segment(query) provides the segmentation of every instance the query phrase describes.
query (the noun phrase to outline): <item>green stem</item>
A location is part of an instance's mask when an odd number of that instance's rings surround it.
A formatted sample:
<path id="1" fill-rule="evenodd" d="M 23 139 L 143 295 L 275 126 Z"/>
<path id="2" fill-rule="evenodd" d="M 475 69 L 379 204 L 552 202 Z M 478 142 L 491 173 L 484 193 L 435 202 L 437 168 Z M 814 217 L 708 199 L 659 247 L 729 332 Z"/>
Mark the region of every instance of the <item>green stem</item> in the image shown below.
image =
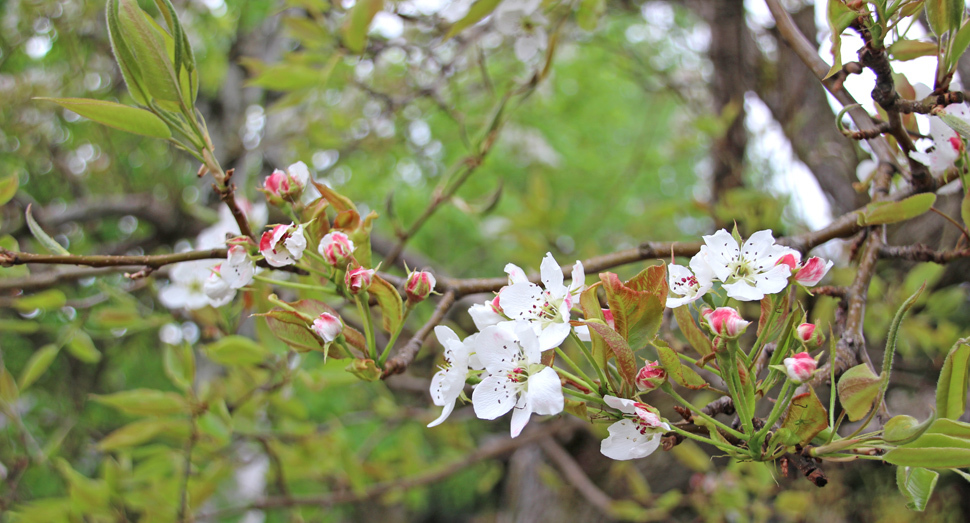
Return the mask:
<path id="1" fill-rule="evenodd" d="M 702 368 L 720 377 L 721 377 L 720 371 L 708 365 L 700 366 L 697 365 L 698 359 L 696 359 L 679 352 L 675 352 L 679 357 L 689 362 L 695 366 L 695 367 Z"/>
<path id="2" fill-rule="evenodd" d="M 591 385 L 595 383 L 571 358 L 570 359 L 560 347 L 556 347 L 554 350 L 559 357 L 581 377 L 580 381 L 589 386 L 590 390 L 594 390 L 597 388 Z"/>
<path id="3" fill-rule="evenodd" d="M 760 448 L 762 442 L 767 433 L 775 423 L 780 416 L 784 411 L 786 406 L 790 403 L 794 390 L 790 391 L 792 382 L 790 380 L 786 380 L 768 417 L 763 427 L 754 436 L 752 440 L 752 447 L 756 448 Z"/>
<path id="4" fill-rule="evenodd" d="M 288 311 L 293 312 L 297 314 L 309 323 L 312 323 L 315 319 L 298 310 L 289 304 L 281 300 L 274 294 L 270 294 L 267 298 L 267 301 Z"/>
<path id="5" fill-rule="evenodd" d="M 723 451 L 733 455 L 737 450 L 736 448 L 703 436 L 697 435 L 679 428 L 673 425 L 670 425 L 671 431 L 675 432 L 685 437 L 704 443 L 709 444 L 718 448 Z"/>
<path id="6" fill-rule="evenodd" d="M 258 275 L 253 278 L 254 280 L 273 285 L 283 287 L 306 290 L 323 292 L 331 295 L 338 296 L 338 293 L 334 290 L 324 286 L 279 280 L 263 277 Z"/>
<path id="7" fill-rule="evenodd" d="M 564 392 L 564 393 L 577 398 L 596 403 L 606 405 L 605 401 L 602 398 L 570 389 L 565 388 L 561 390 Z"/>
<path id="8" fill-rule="evenodd" d="M 684 406 L 688 408 L 696 415 L 732 436 L 743 441 L 747 440 L 745 435 L 731 428 L 710 416 L 706 414 L 700 409 L 678 394 L 669 383 L 664 383 L 660 388 Z"/>
<path id="9" fill-rule="evenodd" d="M 366 291 L 354 296 L 355 301 L 360 315 L 364 324 L 365 337 L 369 355 L 372 360 L 377 361 L 378 358 L 376 348 L 376 342 L 372 318 L 369 306 L 366 306 L 367 295 Z"/>
<path id="10" fill-rule="evenodd" d="M 383 369 L 385 363 L 390 353 L 390 352 L 404 328 L 406 321 L 412 310 L 412 306 L 409 301 L 405 307 L 402 319 L 398 328 L 391 336 L 384 349 L 383 350 L 377 363 L 377 367 Z"/>
<path id="11" fill-rule="evenodd" d="M 726 348 L 716 355 L 724 380 L 728 386 L 731 395 L 744 432 L 748 434 L 754 434 L 752 419 L 753 415 L 749 398 L 745 391 L 739 375 L 737 358 L 740 348 L 737 340 L 726 340 Z"/>
<path id="12" fill-rule="evenodd" d="M 758 335 L 753 346 L 753 355 L 748 366 L 749 370 L 753 370 L 753 367 L 756 363 L 763 349 L 765 339 L 774 326 L 773 323 L 777 315 L 778 305 L 779 305 L 777 301 L 781 295 L 780 293 L 771 296 L 770 300 L 771 304 L 771 309 L 769 313 L 768 318 L 763 327 L 762 331 Z"/>
<path id="13" fill-rule="evenodd" d="M 570 335 L 573 340 L 580 348 L 584 356 L 592 367 L 595 369 L 599 378 L 601 386 L 608 387 L 611 392 L 615 392 L 612 386 L 612 382 L 608 380 L 601 366 L 598 364 L 586 343 L 579 339 L 574 329 L 570 329 Z M 593 381 L 586 378 L 591 382 Z"/>

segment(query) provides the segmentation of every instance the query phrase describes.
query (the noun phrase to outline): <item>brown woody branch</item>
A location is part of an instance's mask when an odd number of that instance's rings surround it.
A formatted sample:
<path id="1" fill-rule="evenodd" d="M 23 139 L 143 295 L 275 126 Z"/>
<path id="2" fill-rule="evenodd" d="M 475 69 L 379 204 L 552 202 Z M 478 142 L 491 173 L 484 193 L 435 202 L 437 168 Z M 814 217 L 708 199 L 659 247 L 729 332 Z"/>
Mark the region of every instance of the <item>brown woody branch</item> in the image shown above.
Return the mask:
<path id="1" fill-rule="evenodd" d="M 240 230 L 241 234 L 250 238 L 258 242 L 252 231 L 246 216 L 236 201 L 234 195 L 236 187 L 231 182 L 231 178 L 234 172 L 234 168 L 226 170 L 224 179 L 218 184 L 213 184 L 213 188 L 220 198 L 228 207 Z"/>
<path id="2" fill-rule="evenodd" d="M 970 249 L 966 249 L 947 251 L 937 251 L 921 244 L 905 246 L 895 246 L 881 245 L 879 249 L 879 256 L 883 258 L 894 258 L 922 262 L 933 262 L 939 264 L 944 264 L 956 260 L 970 257 Z"/>
<path id="3" fill-rule="evenodd" d="M 382 379 L 403 372 L 410 364 L 434 329 L 444 318 L 455 302 L 456 294 L 453 290 L 448 290 L 440 299 L 431 317 L 399 351 L 386 362 Z"/>

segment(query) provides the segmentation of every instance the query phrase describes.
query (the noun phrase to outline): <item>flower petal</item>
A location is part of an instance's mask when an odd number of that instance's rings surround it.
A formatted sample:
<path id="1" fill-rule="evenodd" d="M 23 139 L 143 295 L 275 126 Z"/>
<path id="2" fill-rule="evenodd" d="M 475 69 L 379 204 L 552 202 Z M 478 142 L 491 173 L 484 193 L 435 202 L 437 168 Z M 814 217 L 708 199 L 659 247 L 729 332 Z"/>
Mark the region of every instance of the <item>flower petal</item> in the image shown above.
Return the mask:
<path id="1" fill-rule="evenodd" d="M 475 413 L 478 418 L 492 420 L 504 415 L 516 405 L 516 399 L 514 385 L 508 378 L 490 375 L 475 387 L 472 397 L 472 401 Z"/>
<path id="2" fill-rule="evenodd" d="M 528 403 L 531 405 L 530 409 L 537 414 L 544 415 L 553 415 L 562 412 L 564 405 L 564 398 L 559 376 L 554 369 L 547 367 L 538 373 L 529 376 L 527 386 Z"/>

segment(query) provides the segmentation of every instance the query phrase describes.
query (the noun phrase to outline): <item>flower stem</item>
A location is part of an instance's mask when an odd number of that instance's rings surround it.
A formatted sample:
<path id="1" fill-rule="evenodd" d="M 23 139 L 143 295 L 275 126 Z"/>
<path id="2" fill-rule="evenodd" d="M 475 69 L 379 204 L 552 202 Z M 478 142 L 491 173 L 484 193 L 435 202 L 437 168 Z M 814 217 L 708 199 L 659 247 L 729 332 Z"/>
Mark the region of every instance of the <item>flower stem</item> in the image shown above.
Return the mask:
<path id="1" fill-rule="evenodd" d="M 364 324 L 364 328 L 368 353 L 373 361 L 377 361 L 376 342 L 370 307 L 365 304 L 367 294 L 366 291 L 354 297 L 360 315 Z"/>
<path id="2" fill-rule="evenodd" d="M 682 353 L 674 351 L 681 358 L 689 362 L 698 368 L 702 368 L 720 377 L 721 377 L 720 371 L 709 366 L 705 364 L 701 366 L 697 365 L 698 359 L 693 358 Z"/>
<path id="3" fill-rule="evenodd" d="M 555 350 L 556 354 L 566 362 L 581 378 L 576 380 L 578 382 L 583 384 L 591 390 L 595 390 L 597 388 L 591 385 L 595 383 L 571 358 L 570 359 L 560 347 L 556 347 Z"/>
<path id="4" fill-rule="evenodd" d="M 324 286 L 279 280 L 277 280 L 260 276 L 254 276 L 253 280 L 258 281 L 276 286 L 313 291 L 317 291 L 336 296 L 339 294 L 334 290 Z"/>
<path id="5" fill-rule="evenodd" d="M 312 323 L 313 318 L 298 310 L 289 304 L 285 302 L 278 298 L 278 296 L 274 294 L 270 294 L 267 298 L 267 301 L 288 311 L 293 312 L 297 314 L 309 323 Z"/>
<path id="6" fill-rule="evenodd" d="M 721 450 L 730 454 L 734 454 L 737 450 L 734 446 L 725 445 L 710 438 L 691 433 L 670 424 L 670 430 L 688 438 L 699 441 L 699 442 L 709 444 L 718 448 Z"/>
<path id="7" fill-rule="evenodd" d="M 574 397 L 588 401 L 600 404 L 606 405 L 605 401 L 601 398 L 590 394 L 586 394 L 570 389 L 563 388 L 563 392 Z"/>
<path id="8" fill-rule="evenodd" d="M 704 413 L 702 409 L 698 408 L 677 393 L 669 383 L 664 383 L 661 387 L 661 389 L 680 403 L 691 410 L 695 414 L 730 435 L 741 440 L 747 440 L 745 435 L 729 427 Z"/>
<path id="9" fill-rule="evenodd" d="M 383 350 L 377 363 L 377 367 L 383 369 L 385 363 L 389 355 L 391 350 L 402 331 L 403 331 L 406 321 L 412 310 L 412 306 L 409 301 L 405 307 L 405 309 L 398 329 L 394 332 Z"/>
<path id="10" fill-rule="evenodd" d="M 580 348 L 580 349 L 589 363 L 596 371 L 600 381 L 601 387 L 608 387 L 608 390 L 612 390 L 611 383 L 607 378 L 603 370 L 597 362 L 586 343 L 579 339 L 574 329 L 570 329 L 570 337 Z M 588 381 L 592 383 L 592 379 Z"/>

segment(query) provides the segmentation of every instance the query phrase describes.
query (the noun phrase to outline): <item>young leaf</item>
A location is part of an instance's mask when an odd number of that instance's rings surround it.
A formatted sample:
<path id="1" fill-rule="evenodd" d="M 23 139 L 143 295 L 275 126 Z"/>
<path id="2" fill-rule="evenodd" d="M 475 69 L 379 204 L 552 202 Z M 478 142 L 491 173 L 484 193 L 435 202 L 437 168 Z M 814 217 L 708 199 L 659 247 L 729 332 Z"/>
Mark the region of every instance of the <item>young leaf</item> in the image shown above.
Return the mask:
<path id="1" fill-rule="evenodd" d="M 837 388 L 840 401 L 847 414 L 850 421 L 856 421 L 863 418 L 869 411 L 879 393 L 881 381 L 866 364 L 861 364 L 851 368 L 840 377 Z"/>
<path id="2" fill-rule="evenodd" d="M 69 353 L 80 361 L 87 363 L 96 363 L 100 360 L 102 355 L 95 346 L 89 335 L 83 331 L 77 330 L 66 344 L 66 348 Z"/>
<path id="3" fill-rule="evenodd" d="M 32 204 L 28 204 L 25 214 L 28 227 L 34 237 L 50 252 L 57 255 L 71 255 L 68 251 L 45 232 L 35 220 L 32 215 L 31 208 Z"/>
<path id="4" fill-rule="evenodd" d="M 680 330 L 692 347 L 703 357 L 713 353 L 713 346 L 709 337 L 698 327 L 693 318 L 687 305 L 674 308 L 674 315 Z"/>
<path id="5" fill-rule="evenodd" d="M 35 99 L 51 101 L 88 119 L 117 129 L 135 134 L 157 138 L 168 139 L 172 136 L 170 129 L 159 117 L 147 110 L 107 101 L 79 98 L 41 98 Z"/>
<path id="6" fill-rule="evenodd" d="M 148 92 L 142 82 L 140 69 L 133 53 L 124 39 L 118 16 L 118 0 L 109 0 L 106 4 L 106 19 L 109 39 L 112 50 L 130 94 L 139 105 L 149 107 L 149 97 Z"/>
<path id="7" fill-rule="evenodd" d="M 922 193 L 894 202 L 877 202 L 869 204 L 864 211 L 859 211 L 858 220 L 859 225 L 867 226 L 872 225 L 896 223 L 914 218 L 928 211 L 935 203 L 936 195 L 932 193 Z"/>
<path id="8" fill-rule="evenodd" d="M 163 366 L 165 374 L 173 384 L 181 390 L 186 391 L 190 389 L 195 377 L 195 357 L 194 352 L 191 346 L 187 344 L 179 346 L 166 345 L 163 351 Z"/>
<path id="9" fill-rule="evenodd" d="M 927 431 L 936 420 L 935 415 L 930 417 L 921 423 L 917 419 L 907 415 L 897 415 L 890 419 L 883 428 L 883 439 L 888 442 L 897 445 L 904 445 L 916 440 L 920 436 Z"/>
<path id="10" fill-rule="evenodd" d="M 453 24 L 443 39 L 448 40 L 466 28 L 475 24 L 493 12 L 499 4 L 501 0 L 476 0 L 464 17 Z"/>
<path id="11" fill-rule="evenodd" d="M 57 289 L 50 289 L 34 294 L 15 299 L 14 303 L 14 307 L 22 312 L 28 312 L 37 309 L 46 310 L 54 310 L 63 307 L 66 303 L 67 299 L 63 292 Z"/>
<path id="12" fill-rule="evenodd" d="M 959 30 L 953 37 L 951 45 L 951 55 L 949 56 L 948 69 L 952 69 L 966 50 L 970 42 L 970 21 L 966 21 Z"/>
<path id="13" fill-rule="evenodd" d="M 634 382 L 637 371 L 636 363 L 633 352 L 625 339 L 614 330 L 604 323 L 591 321 L 581 322 L 581 323 L 590 327 L 591 338 L 594 332 L 602 338 L 606 344 L 616 357 L 620 376 L 628 390 L 634 391 Z"/>
<path id="14" fill-rule="evenodd" d="M 811 441 L 818 433 L 828 427 L 828 414 L 810 386 L 808 392 L 795 396 L 792 401 L 781 427 L 790 430 L 794 443 L 786 440 L 786 444 L 800 444 L 804 445 Z"/>
<path id="15" fill-rule="evenodd" d="M 596 283 L 586 288 L 580 295 L 580 305 L 583 311 L 584 317 L 588 320 L 597 320 L 606 323 L 604 315 L 597 295 L 597 291 L 602 284 Z M 600 365 L 605 367 L 606 363 L 611 356 L 611 354 L 602 337 L 598 336 L 593 336 L 591 330 L 591 339 L 593 359 Z"/>
<path id="16" fill-rule="evenodd" d="M 231 335 L 223 338 L 205 347 L 206 354 L 211 360 L 224 365 L 236 365 L 251 366 L 263 362 L 271 353 L 265 348 L 249 338 L 243 336 Z"/>
<path id="17" fill-rule="evenodd" d="M 11 174 L 0 179 L 0 206 L 4 205 L 14 197 L 19 187 L 19 177 L 15 174 Z"/>
<path id="18" fill-rule="evenodd" d="M 948 7 L 951 0 L 927 0 L 924 2 L 927 21 L 934 34 L 939 37 L 948 31 L 949 27 L 949 18 Z"/>
<path id="19" fill-rule="evenodd" d="M 705 380 L 689 366 L 683 365 L 675 351 L 658 339 L 651 343 L 656 348 L 660 362 L 672 380 L 682 386 L 692 389 L 705 389 L 708 385 Z"/>
<path id="20" fill-rule="evenodd" d="M 356 54 L 362 53 L 365 47 L 367 40 L 367 34 L 371 23 L 374 17 L 383 7 L 383 0 L 358 0 L 352 8 L 347 20 L 342 29 L 343 43 L 349 50 Z"/>
<path id="21" fill-rule="evenodd" d="M 663 264 L 649 267 L 625 283 L 621 283 L 617 275 L 609 272 L 600 274 L 610 308 L 613 314 L 616 330 L 627 342 L 630 347 L 640 348 L 655 337 L 660 327 L 665 306 L 668 287 L 666 276 L 666 269 Z"/>
<path id="22" fill-rule="evenodd" d="M 904 61 L 912 60 L 924 56 L 935 56 L 939 49 L 938 43 L 904 39 L 899 39 L 887 48 L 893 60 Z"/>
<path id="23" fill-rule="evenodd" d="M 188 406 L 182 396 L 174 393 L 151 389 L 133 389 L 106 395 L 91 395 L 91 399 L 98 402 L 116 409 L 127 414 L 151 416 L 181 414 L 188 413 Z"/>
<path id="24" fill-rule="evenodd" d="M 161 433 L 171 433 L 177 440 L 184 432 L 187 436 L 188 430 L 186 422 L 168 419 L 143 419 L 126 425 L 110 433 L 98 443 L 98 448 L 105 452 L 124 448 L 135 447 L 153 439 Z"/>
<path id="25" fill-rule="evenodd" d="M 832 50 L 834 58 L 834 62 L 826 77 L 827 78 L 840 71 L 843 65 L 841 58 L 841 34 L 855 21 L 859 14 L 846 6 L 843 0 L 828 0 L 827 9 L 827 18 L 831 32 Z"/>
<path id="26" fill-rule="evenodd" d="M 396 332 L 400 328 L 403 321 L 403 301 L 400 295 L 394 287 L 387 281 L 375 275 L 372 280 L 368 293 L 372 294 L 376 299 L 381 309 L 383 321 L 382 323 L 384 330 L 390 333 Z"/>
<path id="27" fill-rule="evenodd" d="M 137 0 L 119 0 L 118 9 L 118 22 L 122 37 L 137 61 L 141 76 L 140 80 L 151 97 L 160 101 L 171 102 L 179 102 L 181 98 L 180 86 L 171 61 L 166 51 L 162 34 L 146 20 L 147 15 L 138 5 Z"/>
<path id="28" fill-rule="evenodd" d="M 923 511 L 936 485 L 939 476 L 938 472 L 919 467 L 897 467 L 896 481 L 900 492 L 908 501 L 907 506 L 912 510 L 919 511 Z"/>
<path id="29" fill-rule="evenodd" d="M 57 345 L 49 344 L 36 351 L 28 361 L 21 373 L 18 382 L 20 390 L 25 390 L 40 377 L 46 372 L 56 357 L 60 349 Z"/>
<path id="30" fill-rule="evenodd" d="M 965 412 L 967 391 L 970 384 L 970 346 L 967 339 L 961 339 L 956 342 L 946 357 L 939 378 L 936 393 L 936 411 L 941 418 L 956 419 L 962 416 Z"/>

